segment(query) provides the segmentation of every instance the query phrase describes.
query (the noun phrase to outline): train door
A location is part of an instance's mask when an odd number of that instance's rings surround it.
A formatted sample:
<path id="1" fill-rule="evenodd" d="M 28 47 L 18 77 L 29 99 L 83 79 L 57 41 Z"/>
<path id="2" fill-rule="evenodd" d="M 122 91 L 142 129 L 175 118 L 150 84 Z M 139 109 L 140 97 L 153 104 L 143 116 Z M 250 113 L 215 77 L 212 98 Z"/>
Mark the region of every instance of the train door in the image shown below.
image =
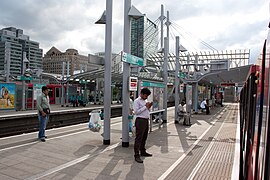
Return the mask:
<path id="1" fill-rule="evenodd" d="M 55 104 L 60 104 L 61 102 L 61 88 L 59 87 L 55 87 L 55 91 L 54 96 L 55 100 Z"/>

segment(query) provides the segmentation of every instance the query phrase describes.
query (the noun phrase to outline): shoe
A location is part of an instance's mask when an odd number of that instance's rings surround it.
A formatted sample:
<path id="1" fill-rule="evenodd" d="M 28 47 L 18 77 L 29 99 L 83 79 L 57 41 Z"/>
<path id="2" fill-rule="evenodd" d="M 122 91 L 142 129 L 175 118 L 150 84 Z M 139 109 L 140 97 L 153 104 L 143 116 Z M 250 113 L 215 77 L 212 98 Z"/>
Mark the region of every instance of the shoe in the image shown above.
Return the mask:
<path id="1" fill-rule="evenodd" d="M 44 139 L 43 139 L 39 139 L 43 142 L 47 141 Z"/>
<path id="2" fill-rule="evenodd" d="M 139 163 L 143 163 L 143 159 L 142 161 L 141 159 L 138 155 L 138 157 L 135 157 L 135 161 Z"/>
<path id="3" fill-rule="evenodd" d="M 47 137 L 48 136 L 44 136 L 45 140 Z"/>
<path id="4" fill-rule="evenodd" d="M 143 153 L 141 153 L 141 156 L 146 157 L 151 157 L 153 155 L 146 152 Z"/>

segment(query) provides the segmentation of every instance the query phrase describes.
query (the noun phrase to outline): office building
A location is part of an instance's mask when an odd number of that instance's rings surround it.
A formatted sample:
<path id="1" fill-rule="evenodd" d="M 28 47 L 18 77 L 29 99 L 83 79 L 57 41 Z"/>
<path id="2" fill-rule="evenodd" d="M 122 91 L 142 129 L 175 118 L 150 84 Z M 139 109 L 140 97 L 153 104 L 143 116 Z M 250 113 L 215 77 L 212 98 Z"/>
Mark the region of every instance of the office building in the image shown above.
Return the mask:
<path id="1" fill-rule="evenodd" d="M 15 77 L 20 75 L 22 74 L 22 70 L 23 52 L 26 52 L 26 56 L 29 61 L 29 68 L 34 69 L 42 69 L 42 57 L 43 51 L 39 47 L 39 43 L 31 40 L 29 36 L 24 34 L 22 29 L 17 29 L 13 27 L 7 27 L 9 28 L 4 28 L 0 30 L 0 71 L 5 73 L 9 73 L 10 75 Z"/>
<path id="2" fill-rule="evenodd" d="M 53 46 L 44 56 L 43 59 L 43 68 L 44 72 L 48 73 L 57 74 L 62 74 L 62 69 L 63 63 L 64 61 L 67 65 L 67 62 L 69 62 L 69 75 L 73 75 L 82 72 L 90 71 L 94 69 L 98 69 L 99 65 L 91 62 L 95 62 L 102 61 L 102 58 L 97 56 L 91 55 L 86 56 L 82 55 L 80 55 L 76 49 L 68 49 L 64 52 L 62 52 Z M 65 74 L 67 74 L 67 72 L 65 67 Z"/>
<path id="3" fill-rule="evenodd" d="M 148 54 L 152 54 L 157 52 L 158 48 L 158 26 L 153 22 L 145 16 L 142 17 L 138 19 L 132 19 L 131 22 L 131 54 L 145 59 L 146 58 Z"/>

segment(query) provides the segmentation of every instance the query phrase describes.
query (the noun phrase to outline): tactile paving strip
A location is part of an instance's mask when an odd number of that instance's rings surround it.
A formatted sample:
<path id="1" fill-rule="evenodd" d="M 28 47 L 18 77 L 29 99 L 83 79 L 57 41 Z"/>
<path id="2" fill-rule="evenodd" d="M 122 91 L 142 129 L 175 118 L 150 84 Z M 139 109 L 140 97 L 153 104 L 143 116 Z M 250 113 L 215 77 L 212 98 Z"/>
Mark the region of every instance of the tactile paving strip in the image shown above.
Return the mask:
<path id="1" fill-rule="evenodd" d="M 235 138 L 237 122 L 236 114 L 237 110 L 235 105 L 235 108 L 227 110 L 226 114 L 230 113 L 225 120 L 226 115 L 224 114 L 222 118 L 216 122 L 216 123 L 192 150 L 183 160 L 166 178 L 168 180 L 182 179 L 186 179 L 190 178 L 192 172 L 202 157 L 209 146 L 212 141 L 212 146 L 205 158 L 194 175 L 191 179 L 196 179 L 200 180 L 204 179 L 209 180 L 211 179 L 216 180 L 223 179 L 221 180 L 231 179 L 231 175 L 233 163 L 234 154 Z M 216 134 L 220 128 L 223 122 L 224 122 L 223 126 L 217 135 Z M 208 140 L 211 139 L 211 141 Z"/>

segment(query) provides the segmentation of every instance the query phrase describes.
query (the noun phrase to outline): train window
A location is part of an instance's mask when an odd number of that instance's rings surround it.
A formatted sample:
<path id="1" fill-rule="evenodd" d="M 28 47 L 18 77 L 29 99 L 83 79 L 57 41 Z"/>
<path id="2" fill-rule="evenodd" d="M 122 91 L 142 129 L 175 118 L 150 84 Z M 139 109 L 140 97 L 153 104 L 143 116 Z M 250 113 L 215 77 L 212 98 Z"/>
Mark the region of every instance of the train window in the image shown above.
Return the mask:
<path id="1" fill-rule="evenodd" d="M 60 88 L 55 88 L 55 93 L 56 93 L 55 97 L 60 97 Z"/>
<path id="2" fill-rule="evenodd" d="M 49 92 L 48 93 L 49 97 L 53 97 L 53 93 L 51 88 L 48 88 Z"/>
<path id="3" fill-rule="evenodd" d="M 27 98 L 32 98 L 33 93 L 33 89 L 32 88 L 28 88 L 27 94 Z"/>

